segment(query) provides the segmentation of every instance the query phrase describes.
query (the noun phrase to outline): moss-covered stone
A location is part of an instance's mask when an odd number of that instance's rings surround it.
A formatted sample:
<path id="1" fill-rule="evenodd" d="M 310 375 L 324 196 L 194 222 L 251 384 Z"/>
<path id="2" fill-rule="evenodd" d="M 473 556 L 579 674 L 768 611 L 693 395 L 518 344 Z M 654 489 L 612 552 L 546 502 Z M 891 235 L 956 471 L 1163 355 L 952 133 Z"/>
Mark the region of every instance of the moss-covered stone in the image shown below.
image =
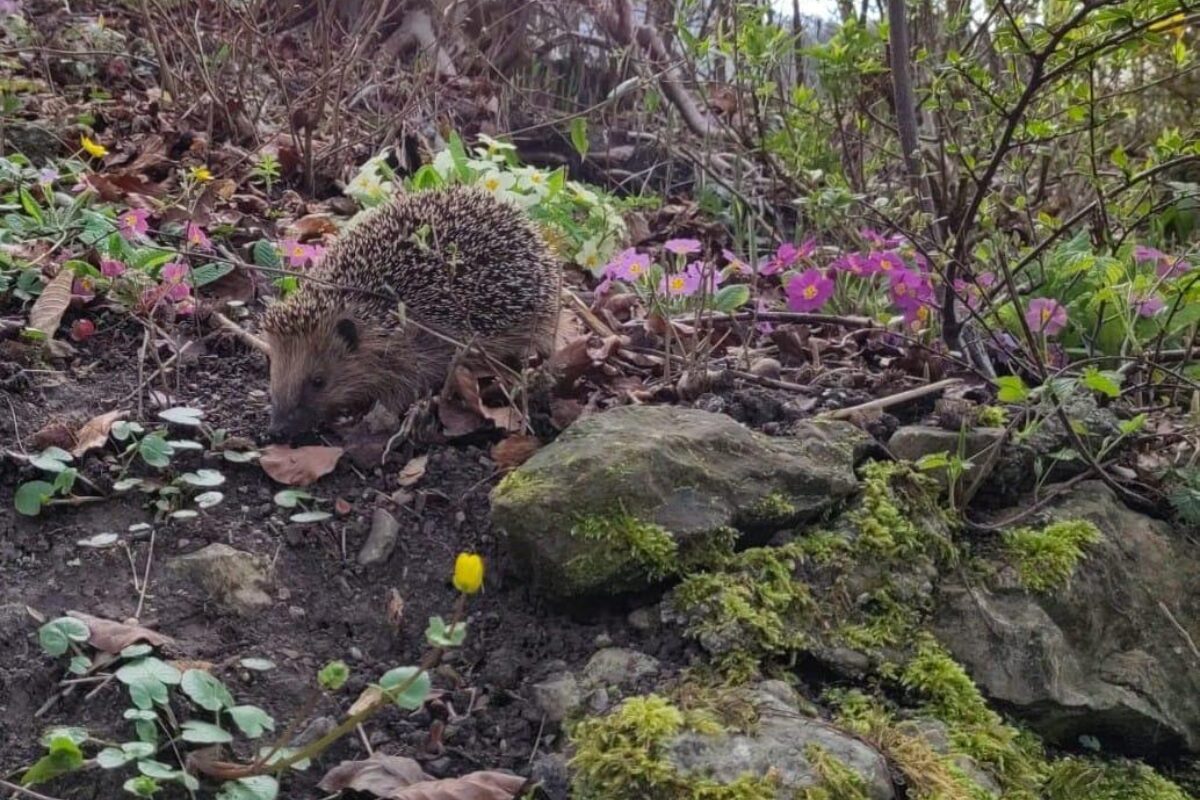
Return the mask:
<path id="1" fill-rule="evenodd" d="M 1077 519 L 1053 522 L 1040 530 L 1024 527 L 1004 531 L 1003 538 L 1006 555 L 1014 565 L 1023 584 L 1032 591 L 1049 592 L 1063 587 L 1068 583 L 1078 564 L 1085 555 L 1085 548 L 1101 539 L 1099 531 L 1092 522 Z"/>
<path id="2" fill-rule="evenodd" d="M 493 519 L 507 536 L 513 553 L 544 592 L 565 599 L 643 590 L 670 573 L 663 557 L 670 554 L 675 571 L 690 569 L 730 553 L 734 540 L 763 541 L 780 529 L 822 517 L 858 489 L 853 469 L 862 433 L 846 423 L 806 423 L 791 436 L 769 437 L 752 431 L 723 415 L 672 407 L 625 407 L 584 418 L 506 477 L 492 493 Z M 674 541 L 672 554 L 664 538 Z"/>

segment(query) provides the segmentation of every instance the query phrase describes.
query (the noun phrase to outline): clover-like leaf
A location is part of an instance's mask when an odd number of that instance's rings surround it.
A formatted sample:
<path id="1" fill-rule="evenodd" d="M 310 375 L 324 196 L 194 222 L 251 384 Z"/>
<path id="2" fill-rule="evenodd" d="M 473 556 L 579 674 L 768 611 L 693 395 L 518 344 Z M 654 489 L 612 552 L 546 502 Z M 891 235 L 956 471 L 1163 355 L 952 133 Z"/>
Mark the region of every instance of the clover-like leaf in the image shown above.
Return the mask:
<path id="1" fill-rule="evenodd" d="M 60 617 L 46 623 L 39 628 L 39 643 L 45 653 L 51 656 L 57 656 L 65 654 L 70 647 L 70 642 L 86 642 L 90 636 L 90 631 L 87 625 L 81 621 L 70 617 Z"/>
<path id="2" fill-rule="evenodd" d="M 190 669 L 183 673 L 180 683 L 181 690 L 197 705 L 209 711 L 217 711 L 232 707 L 235 702 L 231 694 L 221 681 L 204 670 Z"/>
<path id="3" fill-rule="evenodd" d="M 386 697 L 402 709 L 413 710 L 420 708 L 428 697 L 431 687 L 431 680 L 428 672 L 417 667 L 406 666 L 391 669 L 380 678 L 379 685 Z"/>

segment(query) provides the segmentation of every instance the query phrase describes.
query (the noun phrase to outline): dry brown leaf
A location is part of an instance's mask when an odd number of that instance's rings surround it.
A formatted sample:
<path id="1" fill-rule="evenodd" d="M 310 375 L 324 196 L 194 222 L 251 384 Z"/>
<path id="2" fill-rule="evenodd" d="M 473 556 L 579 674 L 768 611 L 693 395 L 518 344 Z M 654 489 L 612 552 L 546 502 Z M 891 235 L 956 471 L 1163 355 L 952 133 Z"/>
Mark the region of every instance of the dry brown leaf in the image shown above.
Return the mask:
<path id="1" fill-rule="evenodd" d="M 320 214 L 310 214 L 297 220 L 288 229 L 295 239 L 302 241 L 313 239 L 318 239 L 325 234 L 337 234 L 339 229 L 328 215 Z"/>
<path id="2" fill-rule="evenodd" d="M 362 712 L 379 703 L 383 698 L 382 690 L 376 686 L 367 686 L 348 710 L 348 715 L 352 716 Z"/>
<path id="3" fill-rule="evenodd" d="M 280 445 L 272 445 L 265 448 L 259 461 L 264 471 L 275 481 L 291 486 L 308 486 L 334 469 L 344 451 L 339 447 L 307 446 L 296 448 Z"/>
<path id="4" fill-rule="evenodd" d="M 69 451 L 74 447 L 76 441 L 73 423 L 68 420 L 56 419 L 49 422 L 31 436 L 29 442 L 36 449 L 43 450 L 53 446 Z"/>
<path id="5" fill-rule="evenodd" d="M 213 662 L 200 660 L 188 659 L 174 659 L 167 662 L 181 672 L 184 672 L 190 669 L 194 669 L 211 673 L 216 666 Z"/>
<path id="6" fill-rule="evenodd" d="M 389 588 L 386 607 L 386 614 L 389 625 L 398 632 L 403 627 L 405 605 L 404 600 L 398 589 L 394 588 Z"/>
<path id="7" fill-rule="evenodd" d="M 413 759 L 376 753 L 368 759 L 359 761 L 345 761 L 329 771 L 318 786 L 329 793 L 350 789 L 369 793 L 392 800 L 512 800 L 526 786 L 526 779 L 506 773 L 495 771 L 474 772 L 460 778 L 436 779 L 424 773 L 419 764 Z"/>
<path id="8" fill-rule="evenodd" d="M 74 274 L 70 269 L 61 269 L 54 279 L 49 282 L 31 308 L 29 316 L 29 326 L 43 333 L 49 341 L 53 339 L 65 311 L 70 303 Z"/>
<path id="9" fill-rule="evenodd" d="M 584 410 L 583 404 L 573 398 L 552 398 L 550 402 L 551 422 L 556 429 L 560 431 L 564 430 L 581 416 Z"/>
<path id="10" fill-rule="evenodd" d="M 443 398 L 438 401 L 438 419 L 443 428 L 447 437 L 453 438 L 469 434 L 481 428 L 484 421 L 478 414 L 464 407 L 459 402 Z"/>
<path id="11" fill-rule="evenodd" d="M 84 424 L 75 435 L 75 444 L 71 451 L 75 457 L 80 457 L 88 451 L 104 445 L 115 422 L 123 418 L 127 412 L 117 409 L 94 417 Z"/>
<path id="12" fill-rule="evenodd" d="M 477 411 L 486 419 L 491 420 L 497 428 L 510 432 L 520 432 L 524 427 L 524 417 L 519 410 L 510 406 L 497 408 L 481 405 Z"/>
<path id="13" fill-rule="evenodd" d="M 137 642 L 142 641 L 156 647 L 172 641 L 170 638 L 142 626 L 125 624 L 93 616 L 82 612 L 68 611 L 68 615 L 86 624 L 90 632 L 89 643 L 98 649 L 113 654 L 118 654 L 126 647 Z"/>
<path id="14" fill-rule="evenodd" d="M 526 435 L 514 435 L 504 439 L 492 447 L 490 455 L 492 459 L 500 469 L 505 470 L 513 469 L 528 460 L 541 446 L 541 442 L 537 437 Z"/>
<path id="15" fill-rule="evenodd" d="M 412 458 L 399 473 L 397 480 L 399 486 L 404 487 L 413 485 L 419 481 L 425 474 L 428 460 L 428 455 L 423 455 Z"/>

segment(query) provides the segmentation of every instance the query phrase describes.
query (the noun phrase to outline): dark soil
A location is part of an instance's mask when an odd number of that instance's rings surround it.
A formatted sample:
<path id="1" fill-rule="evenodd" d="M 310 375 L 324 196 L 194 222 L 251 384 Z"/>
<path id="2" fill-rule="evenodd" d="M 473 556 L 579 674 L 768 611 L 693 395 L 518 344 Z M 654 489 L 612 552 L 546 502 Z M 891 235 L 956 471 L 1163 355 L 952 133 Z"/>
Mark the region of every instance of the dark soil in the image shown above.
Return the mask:
<path id="1" fill-rule="evenodd" d="M 375 470 L 354 468 L 347 459 L 310 489 L 322 498 L 342 498 L 353 506 L 349 515 L 318 525 L 293 525 L 271 499 L 279 487 L 254 464 L 214 463 L 226 477 L 224 502 L 191 521 L 157 524 L 150 579 L 140 622 L 177 640 L 166 657 L 211 662 L 239 701 L 267 708 L 281 730 L 304 700 L 320 666 L 341 658 L 353 668 L 352 681 L 335 700 L 324 700 L 304 726 L 319 717 L 338 718 L 365 686 L 391 667 L 417 663 L 425 649 L 423 633 L 430 614 L 450 615 L 456 595 L 448 580 L 458 551 L 477 550 L 489 561 L 486 590 L 470 600 L 468 643 L 446 660 L 433 681 L 460 719 L 447 725 L 442 754 L 427 752 L 431 715 L 387 710 L 364 726 L 375 750 L 418 758 L 429 772 L 443 777 L 491 767 L 527 774 L 536 755 L 561 749 L 561 731 L 543 721 L 531 700 L 529 685 L 557 667 L 579 668 L 600 644 L 627 645 L 660 658 L 668 669 L 678 668 L 688 656 L 676 634 L 657 630 L 646 634 L 627 625 L 623 609 L 594 610 L 586 617 L 538 604 L 509 573 L 503 545 L 489 524 L 488 492 L 498 479 L 496 466 L 480 446 L 439 445 L 430 450 L 427 474 L 412 489 L 416 499 L 402 512 L 399 545 L 385 565 L 365 569 L 356 563 L 378 493 L 393 493 L 403 458 Z M 0 776 L 11 778 L 39 755 L 38 735 L 50 725 L 85 725 L 95 736 L 120 741 L 135 738 L 120 712 L 129 705 L 124 687 L 114 680 L 89 697 L 90 683 L 60 698 L 66 662 L 41 653 L 30 608 L 50 619 L 73 609 L 120 621 L 132 617 L 139 601 L 129 554 L 142 571 L 151 548 L 148 533 L 129 534 L 129 525 L 155 520 L 138 495 L 23 518 L 13 510 L 13 491 L 34 472 L 0 459 Z M 141 327 L 111 318 L 60 372 L 44 366 L 24 371 L 24 385 L 0 391 L 0 443 L 19 452 L 47 424 L 60 419 L 84 420 L 117 407 L 136 413 Z M 235 342 L 214 343 L 183 370 L 170 403 L 202 408 L 211 426 L 259 441 L 266 426 L 266 362 Z M 217 608 L 202 588 L 181 581 L 164 564 L 215 541 L 264 557 L 273 564 L 272 606 L 250 619 Z M 366 757 L 359 737 L 347 737 L 314 768 L 288 778 L 280 796 L 299 799 L 323 796 L 314 784 L 338 760 Z M 122 770 L 63 778 L 43 788 L 60 798 L 116 798 L 126 774 Z M 94 451 L 82 460 L 83 474 L 106 487 L 117 467 L 112 442 L 105 451 Z M 105 549 L 79 547 L 77 541 L 108 531 L 121 534 L 122 543 Z M 387 602 L 392 588 L 404 598 L 403 621 L 398 632 L 388 621 Z M 239 657 L 265 657 L 278 668 L 255 674 L 231 666 Z M 194 470 L 212 455 L 196 452 L 178 466 Z M 22 356 L 11 347 L 0 360 Z M 143 422 L 155 422 L 148 403 Z M 177 715 L 194 713 L 176 704 Z"/>

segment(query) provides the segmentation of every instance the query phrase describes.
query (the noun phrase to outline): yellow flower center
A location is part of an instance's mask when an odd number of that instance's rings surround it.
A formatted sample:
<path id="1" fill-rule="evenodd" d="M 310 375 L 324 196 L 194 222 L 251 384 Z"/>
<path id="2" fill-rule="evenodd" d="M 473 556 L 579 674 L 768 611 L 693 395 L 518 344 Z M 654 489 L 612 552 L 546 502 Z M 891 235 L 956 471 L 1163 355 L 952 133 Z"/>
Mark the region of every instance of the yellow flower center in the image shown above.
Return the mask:
<path id="1" fill-rule="evenodd" d="M 803 294 L 804 298 L 810 300 L 815 298 L 818 292 L 817 288 L 815 284 L 810 284 L 804 288 Z"/>
<path id="2" fill-rule="evenodd" d="M 629 265 L 629 272 L 631 275 L 638 276 L 642 274 L 643 270 L 642 265 L 638 262 L 634 262 Z"/>
<path id="3" fill-rule="evenodd" d="M 125 224 L 130 227 L 134 227 L 137 223 L 137 219 L 136 215 L 128 214 L 125 218 Z"/>
<path id="4" fill-rule="evenodd" d="M 1043 308 L 1041 311 L 1041 319 L 1043 323 L 1048 322 L 1052 316 L 1052 312 L 1050 308 Z"/>
<path id="5" fill-rule="evenodd" d="M 682 291 L 685 285 L 685 282 L 682 276 L 672 276 L 670 283 L 670 288 L 674 291 Z"/>
<path id="6" fill-rule="evenodd" d="M 293 249 L 292 253 L 293 257 L 304 257 L 305 253 L 304 247 L 300 245 L 296 245 Z"/>
<path id="7" fill-rule="evenodd" d="M 499 188 L 500 182 L 497 178 L 490 178 L 485 180 L 485 187 L 490 191 L 494 191 Z"/>

